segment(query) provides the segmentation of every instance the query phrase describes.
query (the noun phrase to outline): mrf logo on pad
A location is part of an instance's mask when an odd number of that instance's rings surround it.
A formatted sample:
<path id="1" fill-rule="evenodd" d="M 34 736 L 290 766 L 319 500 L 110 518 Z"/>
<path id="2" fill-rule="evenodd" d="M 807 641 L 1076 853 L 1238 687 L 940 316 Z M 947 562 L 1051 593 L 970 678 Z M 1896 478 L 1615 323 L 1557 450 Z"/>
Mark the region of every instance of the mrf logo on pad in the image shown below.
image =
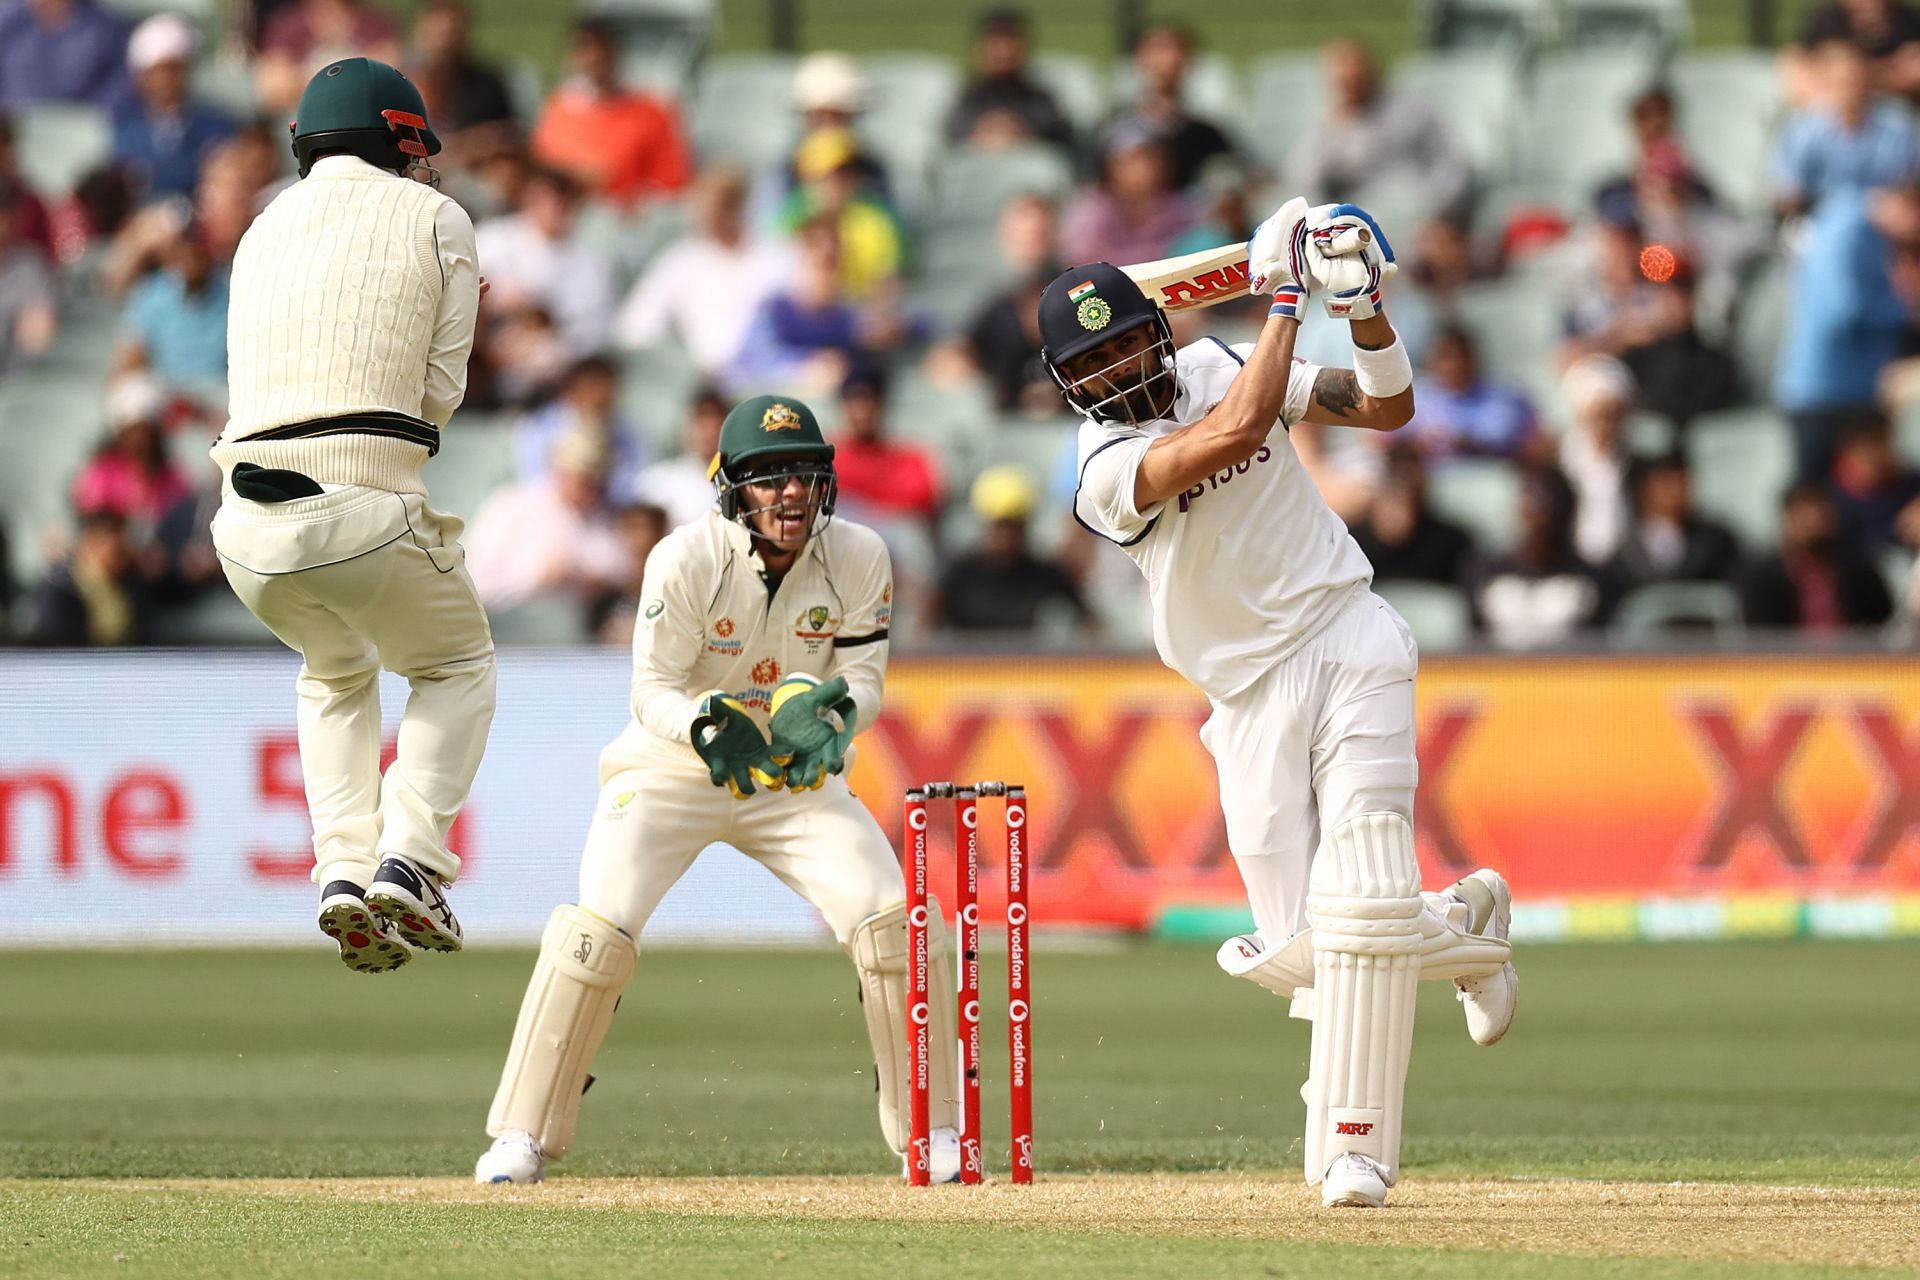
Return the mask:
<path id="1" fill-rule="evenodd" d="M 1342 1121 L 1335 1124 L 1335 1134 L 1349 1136 L 1366 1136 L 1371 1134 L 1375 1124 L 1369 1122 Z"/>

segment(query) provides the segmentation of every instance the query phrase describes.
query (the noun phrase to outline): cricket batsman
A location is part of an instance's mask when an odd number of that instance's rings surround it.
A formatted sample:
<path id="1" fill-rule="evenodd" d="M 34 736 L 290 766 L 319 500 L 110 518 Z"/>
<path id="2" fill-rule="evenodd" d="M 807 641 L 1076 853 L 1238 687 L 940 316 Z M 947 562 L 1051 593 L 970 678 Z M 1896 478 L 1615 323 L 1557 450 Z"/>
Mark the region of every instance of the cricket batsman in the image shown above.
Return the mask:
<path id="1" fill-rule="evenodd" d="M 1491 1045 L 1509 1029 L 1518 988 L 1509 945 L 1510 891 L 1496 871 L 1480 869 L 1441 893 L 1421 893 L 1411 822 L 1416 781 L 1413 637 L 1393 608 L 1370 591 L 1371 566 L 1303 469 L 1287 433 L 1299 421 L 1392 431 L 1413 415 L 1412 366 L 1381 305 L 1381 280 L 1394 271 L 1391 247 L 1372 217 L 1353 205 L 1309 206 L 1296 197 L 1260 226 L 1248 245 L 1251 290 L 1274 299 L 1257 342 L 1232 346 L 1210 337 L 1175 350 L 1167 318 L 1120 269 L 1102 262 L 1071 268 L 1045 288 L 1038 307 L 1044 362 L 1082 423 L 1075 519 L 1124 548 L 1147 576 L 1157 652 L 1208 696 L 1213 711 L 1199 736 L 1216 761 L 1230 847 L 1248 892 L 1257 933 L 1227 941 L 1218 956 L 1224 969 L 1291 998 L 1293 1014 L 1313 1019 L 1303 1172 L 1327 1206 L 1380 1207 L 1398 1174 L 1402 1105 L 1419 977 L 1456 980 L 1472 1038 Z M 1302 313 L 1316 291 L 1329 315 L 1351 321 L 1354 368 L 1321 368 L 1292 356 Z"/>
<path id="2" fill-rule="evenodd" d="M 440 149 L 418 90 L 394 67 L 351 57 L 320 69 L 303 92 L 291 130 L 300 179 L 275 198 L 244 235 L 233 262 L 228 330 L 230 419 L 211 453 L 223 471 L 223 494 L 211 533 L 229 583 L 252 612 L 303 660 L 296 686 L 298 739 L 321 893 L 319 924 L 356 972 L 386 972 L 408 962 L 412 948 L 457 952 L 463 934 L 443 892 L 460 870 L 446 840 L 482 757 L 495 704 L 495 663 L 489 625 L 463 563 L 459 520 L 429 508 L 422 470 L 464 392 L 480 294 L 472 224 L 458 204 L 435 189 L 427 159 Z M 392 765 L 382 774 L 377 676 L 383 666 L 408 679 L 411 689 Z"/>
<path id="3" fill-rule="evenodd" d="M 583 851 L 578 905 L 558 906 L 548 924 L 486 1127 L 494 1145 L 476 1162 L 476 1182 L 535 1183 L 570 1147 L 590 1066 L 636 964 L 636 941 L 663 896 L 709 844 L 724 841 L 756 859 L 817 908 L 854 964 L 876 1063 L 881 1131 L 894 1152 L 908 1154 L 910 1087 L 906 1034 L 908 958 L 904 875 L 892 845 L 841 777 L 855 734 L 875 721 L 882 700 L 892 608 L 890 558 L 875 531 L 833 517 L 836 492 L 833 456 L 810 409 L 794 397 L 759 396 L 737 405 L 725 418 L 710 474 L 718 491 L 718 508 L 667 536 L 648 556 L 636 629 L 628 727 L 599 757 L 600 792 Z M 935 1112 L 926 1159 L 932 1181 L 956 1181 L 959 1171 L 957 1060 L 935 1054 L 928 1090 Z M 952 1002 L 933 1001 L 932 1044 L 954 1042 Z M 944 938 L 931 936 L 930 986 L 947 982 Z"/>

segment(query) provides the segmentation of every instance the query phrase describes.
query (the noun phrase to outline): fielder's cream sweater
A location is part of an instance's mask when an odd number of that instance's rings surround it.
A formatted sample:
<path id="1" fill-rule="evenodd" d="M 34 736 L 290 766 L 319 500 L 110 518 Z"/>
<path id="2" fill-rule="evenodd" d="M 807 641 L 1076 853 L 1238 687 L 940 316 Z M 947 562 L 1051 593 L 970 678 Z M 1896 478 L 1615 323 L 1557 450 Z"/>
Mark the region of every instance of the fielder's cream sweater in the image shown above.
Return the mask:
<path id="1" fill-rule="evenodd" d="M 230 417 L 211 455 L 228 475 L 237 461 L 300 471 L 322 483 L 367 486 L 398 492 L 426 493 L 420 472 L 429 450 L 420 443 L 378 435 L 339 434 L 303 439 L 247 442 L 242 437 L 271 428 L 358 413 L 399 413 L 443 428 L 463 397 L 479 299 L 472 223 L 456 202 L 429 187 L 346 156 L 329 156 L 272 201 L 253 223 L 238 246 L 232 273 L 228 325 Z"/>

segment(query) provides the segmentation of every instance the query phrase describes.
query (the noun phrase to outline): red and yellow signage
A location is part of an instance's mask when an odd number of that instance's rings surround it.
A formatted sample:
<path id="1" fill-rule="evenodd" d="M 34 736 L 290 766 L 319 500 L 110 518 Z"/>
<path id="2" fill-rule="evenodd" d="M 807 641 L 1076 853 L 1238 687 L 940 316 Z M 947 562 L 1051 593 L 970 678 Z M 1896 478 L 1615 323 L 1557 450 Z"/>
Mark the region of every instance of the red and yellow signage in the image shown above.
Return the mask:
<path id="1" fill-rule="evenodd" d="M 1920 890 L 1920 667 L 1902 658 L 1446 658 L 1425 663 L 1419 681 L 1421 783 L 1415 824 L 1430 885 L 1481 864 L 1502 869 L 1522 898 L 1772 893 L 1849 894 Z M 1225 844 L 1213 763 L 1196 737 L 1209 708 L 1197 692 L 1153 661 L 985 661 L 896 663 L 882 720 L 863 739 L 852 782 L 890 831 L 898 831 L 901 792 L 910 780 L 1002 778 L 1029 786 L 1037 918 L 1143 927 L 1165 903 L 1238 902 L 1243 893 Z M 936 813 L 936 859 L 950 848 L 949 825 Z M 998 850 L 1001 835 L 990 817 L 982 850 Z M 999 873 L 991 857 L 983 888 Z M 951 874 L 936 861 L 936 886 Z"/>

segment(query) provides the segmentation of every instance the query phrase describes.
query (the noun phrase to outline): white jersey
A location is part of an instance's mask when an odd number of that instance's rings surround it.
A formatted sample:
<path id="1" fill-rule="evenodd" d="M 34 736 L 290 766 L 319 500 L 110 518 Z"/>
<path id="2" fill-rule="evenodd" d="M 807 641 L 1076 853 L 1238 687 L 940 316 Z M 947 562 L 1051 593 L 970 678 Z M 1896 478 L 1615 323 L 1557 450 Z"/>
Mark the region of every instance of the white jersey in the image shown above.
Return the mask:
<path id="1" fill-rule="evenodd" d="M 1085 422 L 1079 433 L 1079 482 L 1074 501 L 1075 518 L 1088 529 L 1123 546 L 1148 579 L 1156 648 L 1166 663 L 1215 699 L 1226 698 L 1251 684 L 1325 625 L 1354 591 L 1371 582 L 1372 568 L 1340 519 L 1330 510 L 1292 448 L 1288 429 L 1306 415 L 1319 365 L 1295 358 L 1279 426 L 1251 459 L 1225 469 L 1168 501 L 1137 510 L 1133 502 L 1137 469 L 1154 439 L 1202 419 L 1221 401 L 1253 348 L 1206 338 L 1178 350 L 1175 365 L 1178 393 L 1169 417 L 1137 426 Z"/>
<path id="2" fill-rule="evenodd" d="M 645 569 L 633 644 L 632 721 L 602 755 L 601 778 L 636 763 L 672 760 L 704 769 L 691 745 L 691 729 L 702 694 L 718 688 L 742 702 L 764 730 L 775 686 L 792 674 L 847 678 L 860 731 L 874 723 L 882 701 L 892 607 L 891 560 L 877 532 L 838 518 L 810 538 L 776 589 L 770 591 L 749 530 L 715 510 L 667 535 L 650 553 Z"/>

